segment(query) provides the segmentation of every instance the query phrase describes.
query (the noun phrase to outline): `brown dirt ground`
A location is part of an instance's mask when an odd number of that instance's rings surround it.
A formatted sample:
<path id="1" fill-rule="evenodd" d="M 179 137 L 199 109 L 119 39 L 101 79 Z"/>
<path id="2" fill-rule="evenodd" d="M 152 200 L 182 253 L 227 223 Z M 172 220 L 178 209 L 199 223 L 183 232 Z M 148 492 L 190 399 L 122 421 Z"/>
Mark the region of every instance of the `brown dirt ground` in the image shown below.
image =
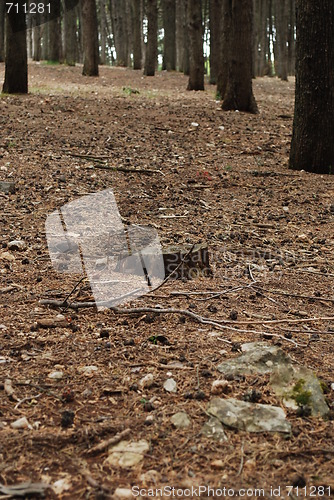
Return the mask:
<path id="1" fill-rule="evenodd" d="M 270 487 L 282 487 L 280 498 L 288 498 L 286 487 L 303 476 L 308 487 L 323 485 L 333 487 L 333 420 L 298 416 L 293 410 L 286 411 L 293 430 L 290 437 L 277 434 L 253 434 L 227 429 L 228 443 L 218 444 L 200 435 L 200 429 L 207 420 L 205 411 L 220 361 L 238 355 L 239 343 L 263 339 L 279 345 L 297 362 L 313 369 L 329 388 L 327 395 L 329 405 L 334 410 L 333 372 L 334 178 L 287 170 L 293 111 L 294 83 L 265 78 L 253 82 L 260 115 L 222 111 L 215 99 L 215 89 L 207 85 L 205 92 L 186 92 L 187 77 L 176 73 L 160 73 L 151 79 L 128 69 L 101 68 L 99 79 L 83 77 L 79 68 L 33 64 L 29 66 L 30 93 L 26 96 L 0 96 L 0 180 L 16 180 L 17 191 L 11 195 L 0 193 L 1 255 L 0 354 L 4 362 L 0 363 L 0 483 L 12 484 L 27 480 L 56 482 L 67 474 L 71 489 L 56 498 L 112 498 L 115 487 L 155 486 L 140 475 L 152 469 L 157 471 L 156 486 L 200 486 L 265 489 L 265 498 L 271 498 Z M 71 200 L 108 187 L 113 188 L 121 215 L 130 223 L 151 224 L 157 229 L 163 245 L 208 242 L 213 276 L 186 281 L 172 280 L 156 291 L 131 303 L 131 307 L 162 307 L 187 309 L 213 320 L 224 320 L 235 329 L 217 330 L 211 325 L 201 325 L 177 314 L 120 314 L 88 308 L 64 312 L 69 325 L 36 329 L 33 324 L 42 319 L 53 319 L 61 312 L 39 304 L 40 299 L 64 299 L 81 277 L 57 273 L 52 267 L 47 248 L 44 225 L 47 214 Z M 125 471 L 106 464 L 107 451 L 91 456 L 86 452 L 94 445 L 129 427 L 131 440 L 148 439 L 150 448 L 139 467 Z M 252 387 L 262 392 L 261 403 L 282 405 L 271 391 L 266 377 L 249 376 L 230 382 L 230 396 L 241 398 Z M 160 169 L 151 175 L 93 168 L 99 164 L 70 154 L 108 156 L 110 166 Z M 192 419 L 191 427 L 182 431 L 172 428 L 170 416 L 184 409 Z M 9 252 L 15 260 L 3 258 L 7 243 L 17 238 L 27 242 L 27 250 Z M 72 295 L 73 301 L 93 300 L 88 284 L 84 280 Z M 178 384 L 177 394 L 169 394 L 162 388 L 170 370 Z M 9 424 L 25 415 L 34 429 L 14 430 Z M 68 428 L 60 426 L 64 410 L 74 411 L 74 425 Z M 140 390 L 139 382 L 148 372 L 154 375 L 154 385 Z M 65 377 L 55 382 L 47 377 L 59 364 Z M 90 377 L 84 376 L 78 368 L 94 364 L 99 370 Z M 4 379 L 10 379 L 15 393 L 11 399 L 4 389 Z M 152 343 L 148 338 L 161 334 L 170 344 Z M 189 292 L 224 291 L 216 298 Z M 290 323 L 262 323 L 270 319 L 298 320 Z M 171 361 L 180 361 L 184 369 L 168 369 Z M 221 469 L 212 466 L 217 459 L 222 460 Z M 0 81 L 4 75 L 4 65 L 0 64 Z M 298 495 L 311 498 L 311 490 Z M 307 318 L 319 318 L 311 322 L 301 322 Z M 161 214 L 177 216 L 160 219 Z M 230 319 L 234 310 L 238 320 Z M 57 497 L 49 491 L 47 498 Z"/>

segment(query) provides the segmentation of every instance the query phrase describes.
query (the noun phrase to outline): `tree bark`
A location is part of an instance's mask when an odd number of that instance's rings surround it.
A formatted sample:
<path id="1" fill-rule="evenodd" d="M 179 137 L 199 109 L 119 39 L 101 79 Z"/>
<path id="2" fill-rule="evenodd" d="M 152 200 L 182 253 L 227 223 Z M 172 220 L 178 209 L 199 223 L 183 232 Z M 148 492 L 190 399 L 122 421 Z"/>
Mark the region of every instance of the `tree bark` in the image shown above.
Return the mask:
<path id="1" fill-rule="evenodd" d="M 32 29 L 33 34 L 32 39 L 33 37 L 33 54 L 32 56 L 34 61 L 40 61 L 41 57 L 41 28 L 39 22 L 39 14 L 37 14 L 37 15 L 33 21 L 33 31 Z"/>
<path id="2" fill-rule="evenodd" d="M 231 27 L 229 39 L 228 62 L 228 76 L 226 89 L 222 105 L 222 109 L 227 110 L 238 110 L 257 114 L 258 110 L 253 93 L 252 86 L 252 57 L 253 53 L 252 36 L 252 26 L 253 0 L 227 0 L 229 9 L 231 16 Z"/>
<path id="3" fill-rule="evenodd" d="M 3 86 L 3 93 L 28 93 L 28 79 L 27 56 L 26 23 L 24 9 L 25 0 L 19 0 L 16 2 L 18 5 L 18 12 L 13 8 L 6 15 L 6 44 L 5 67 L 5 78 Z"/>
<path id="4" fill-rule="evenodd" d="M 5 2 L 0 2 L 0 62 L 3 62 L 5 59 Z"/>
<path id="5" fill-rule="evenodd" d="M 147 17 L 148 23 L 147 42 L 145 59 L 144 74 L 147 76 L 154 76 L 156 67 L 157 57 L 157 39 L 158 21 L 158 17 L 157 0 L 147 0 Z"/>
<path id="6" fill-rule="evenodd" d="M 64 47 L 64 60 L 67 65 L 71 66 L 75 66 L 77 58 L 77 39 L 76 30 L 77 14 L 76 10 L 73 5 L 73 0 L 65 0 L 64 23 L 65 40 Z"/>
<path id="7" fill-rule="evenodd" d="M 82 0 L 82 38 L 84 62 L 82 74 L 88 76 L 98 76 L 99 71 L 98 68 L 99 53 L 98 46 L 98 30 L 96 8 L 95 0 Z"/>
<path id="8" fill-rule="evenodd" d="M 310 0 L 296 0 L 296 28 L 297 32 L 296 47 L 296 81 L 294 118 L 289 167 L 296 170 L 304 169 L 308 172 L 334 174 L 334 169 L 334 17 L 334 5 L 332 0 L 324 0 L 317 2 Z"/>
<path id="9" fill-rule="evenodd" d="M 189 75 L 190 71 L 190 62 L 189 43 L 189 39 L 188 18 L 188 0 L 183 0 L 184 7 L 183 34 L 183 69 L 184 75 Z"/>
<path id="10" fill-rule="evenodd" d="M 198 0 L 188 0 L 187 18 L 188 22 L 189 50 L 189 78 L 187 90 L 204 90 L 204 68 L 203 45 L 203 36 L 202 17 L 201 2 Z"/>
<path id="11" fill-rule="evenodd" d="M 287 46 L 288 36 L 288 0 L 276 0 L 276 31 L 278 54 L 278 60 L 276 66 L 277 70 L 277 75 L 284 81 L 288 81 L 288 50 Z"/>
<path id="12" fill-rule="evenodd" d="M 222 100 L 224 98 L 227 86 L 229 61 L 230 44 L 231 22 L 232 21 L 231 17 L 230 0 L 223 0 L 221 8 L 222 9 L 221 16 L 220 48 L 219 66 L 217 82 L 217 93 Z"/>
<path id="13" fill-rule="evenodd" d="M 209 0 L 209 18 L 210 40 L 210 81 L 209 79 L 210 84 L 217 84 L 217 77 L 219 69 L 220 48 L 221 32 L 221 0 Z"/>
<path id="14" fill-rule="evenodd" d="M 163 0 L 162 5 L 163 18 L 164 34 L 164 41 L 163 64 L 162 69 L 164 70 L 171 71 L 176 69 L 176 4 L 175 0 Z"/>
<path id="15" fill-rule="evenodd" d="M 183 56 L 184 46 L 183 42 L 184 38 L 184 21 L 185 9 L 184 0 L 176 0 L 176 64 L 178 71 L 183 71 Z"/>
<path id="16" fill-rule="evenodd" d="M 52 16 L 49 22 L 49 41 L 48 60 L 50 61 L 59 62 L 60 58 L 61 48 L 61 38 L 60 15 L 60 0 L 52 0 Z"/>
<path id="17" fill-rule="evenodd" d="M 141 0 L 132 0 L 132 20 L 133 42 L 133 69 L 140 70 L 142 66 L 142 33 L 141 10 Z"/>
<path id="18" fill-rule="evenodd" d="M 117 58 L 116 63 L 117 66 L 127 66 L 129 54 L 128 25 L 127 27 L 127 14 L 126 10 L 127 5 L 125 0 L 112 0 L 113 31 L 114 36 L 114 40 Z"/>

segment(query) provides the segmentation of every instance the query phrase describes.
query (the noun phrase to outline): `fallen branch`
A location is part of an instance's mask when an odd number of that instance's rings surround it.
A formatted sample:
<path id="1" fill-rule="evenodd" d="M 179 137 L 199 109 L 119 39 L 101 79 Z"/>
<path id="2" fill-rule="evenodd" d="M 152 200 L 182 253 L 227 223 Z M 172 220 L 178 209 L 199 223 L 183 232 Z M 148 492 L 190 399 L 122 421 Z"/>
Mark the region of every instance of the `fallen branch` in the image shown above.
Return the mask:
<path id="1" fill-rule="evenodd" d="M 104 451 L 106 449 L 110 446 L 116 444 L 121 441 L 124 437 L 126 437 L 131 433 L 131 429 L 127 428 L 114 436 L 101 442 L 97 445 L 87 451 L 87 454 L 90 455 L 100 452 Z"/>

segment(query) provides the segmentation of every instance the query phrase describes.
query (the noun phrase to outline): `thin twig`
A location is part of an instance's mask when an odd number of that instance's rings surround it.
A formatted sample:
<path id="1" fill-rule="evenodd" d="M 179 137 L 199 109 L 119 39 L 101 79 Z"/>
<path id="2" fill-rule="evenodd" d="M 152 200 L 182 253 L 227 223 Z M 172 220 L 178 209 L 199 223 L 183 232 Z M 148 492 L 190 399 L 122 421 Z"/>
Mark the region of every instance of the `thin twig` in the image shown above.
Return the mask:
<path id="1" fill-rule="evenodd" d="M 101 442 L 97 445 L 87 451 L 89 455 L 104 451 L 107 448 L 112 445 L 116 444 L 121 441 L 124 437 L 126 437 L 131 433 L 131 429 L 127 428 L 114 436 Z"/>

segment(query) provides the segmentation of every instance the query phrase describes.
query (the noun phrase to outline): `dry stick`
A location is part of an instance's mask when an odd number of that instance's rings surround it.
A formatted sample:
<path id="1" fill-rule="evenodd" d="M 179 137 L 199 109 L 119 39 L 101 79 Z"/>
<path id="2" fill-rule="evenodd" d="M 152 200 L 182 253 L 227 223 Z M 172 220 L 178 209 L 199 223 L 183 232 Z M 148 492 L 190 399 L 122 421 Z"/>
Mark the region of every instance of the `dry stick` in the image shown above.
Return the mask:
<path id="1" fill-rule="evenodd" d="M 303 295 L 295 294 L 278 290 L 270 290 L 264 289 L 265 292 L 271 293 L 297 298 L 310 299 L 320 301 L 329 302 L 334 303 L 334 298 L 330 299 L 330 298 L 317 297 L 315 296 Z M 253 288 L 261 292 L 262 290 L 261 288 L 255 287 Z"/>
<path id="2" fill-rule="evenodd" d="M 101 442 L 97 445 L 87 451 L 87 455 L 88 453 L 89 455 L 103 451 L 111 445 L 117 444 L 120 441 L 125 437 L 127 437 L 131 432 L 131 430 L 132 429 L 128 428 L 123 431 L 122 431 L 111 438 L 105 440 Z"/>
<path id="3" fill-rule="evenodd" d="M 99 164 L 94 166 L 94 168 L 98 168 L 103 169 L 115 171 L 141 173 L 148 174 L 155 173 L 159 173 L 164 176 L 165 174 L 161 171 L 157 169 L 138 169 L 126 167 L 122 167 L 112 166 L 106 164 L 108 157 L 99 157 L 91 155 L 85 155 L 77 154 L 69 152 L 66 152 L 66 155 L 79 158 L 97 162 Z"/>

